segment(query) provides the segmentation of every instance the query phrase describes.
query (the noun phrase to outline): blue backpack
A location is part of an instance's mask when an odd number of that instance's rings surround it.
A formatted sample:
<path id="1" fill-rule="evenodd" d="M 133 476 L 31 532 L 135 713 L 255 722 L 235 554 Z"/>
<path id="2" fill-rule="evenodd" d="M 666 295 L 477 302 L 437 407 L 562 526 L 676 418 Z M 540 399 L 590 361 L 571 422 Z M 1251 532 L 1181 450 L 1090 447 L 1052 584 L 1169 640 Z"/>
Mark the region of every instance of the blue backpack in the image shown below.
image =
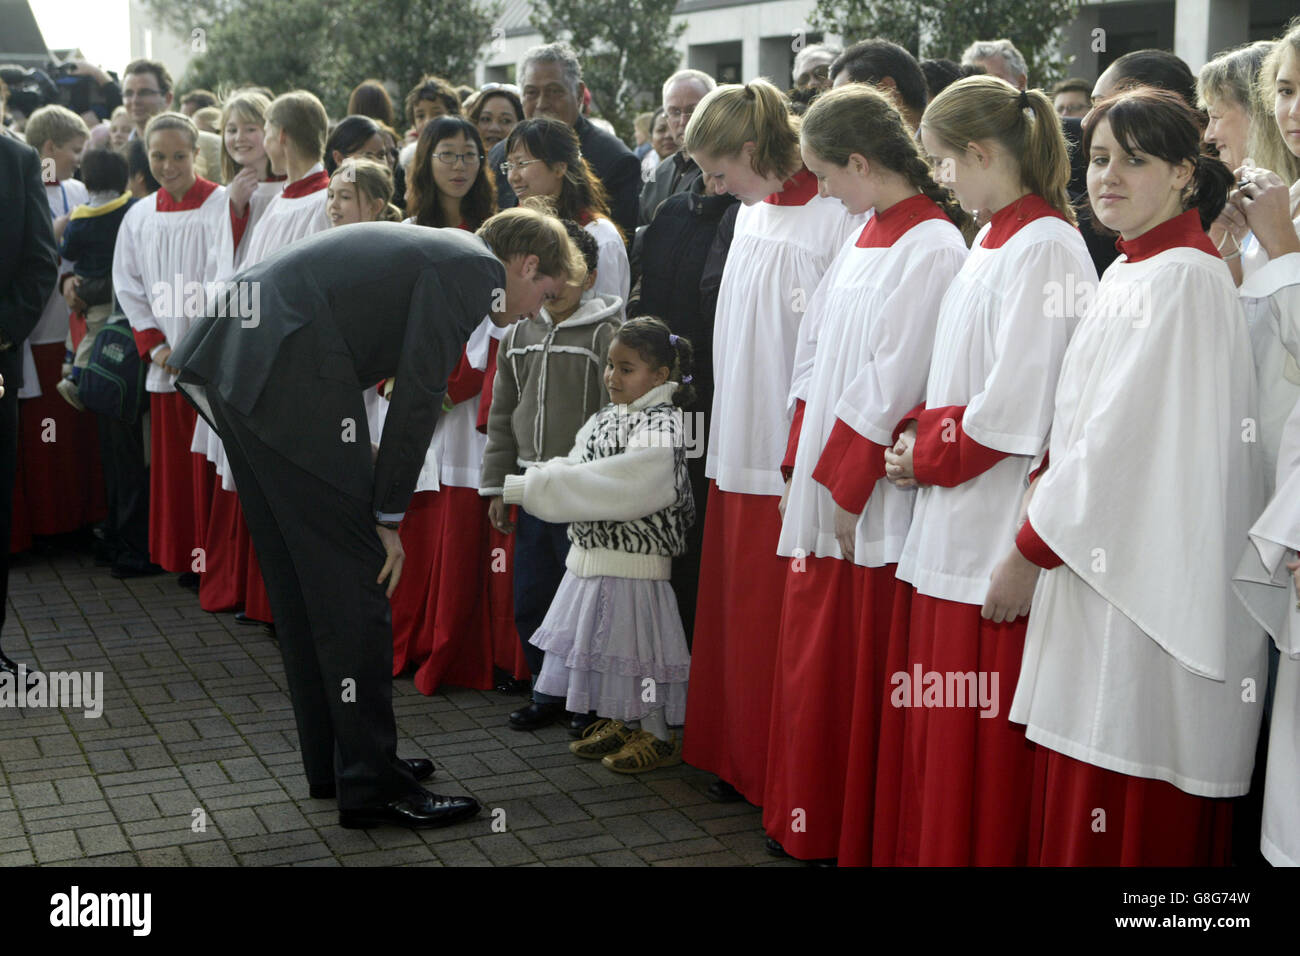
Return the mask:
<path id="1" fill-rule="evenodd" d="M 82 370 L 78 383 L 78 396 L 89 410 L 129 424 L 138 420 L 145 398 L 144 383 L 146 369 L 140 358 L 130 324 L 124 316 L 118 315 L 111 318 L 95 337 L 87 367 Z"/>

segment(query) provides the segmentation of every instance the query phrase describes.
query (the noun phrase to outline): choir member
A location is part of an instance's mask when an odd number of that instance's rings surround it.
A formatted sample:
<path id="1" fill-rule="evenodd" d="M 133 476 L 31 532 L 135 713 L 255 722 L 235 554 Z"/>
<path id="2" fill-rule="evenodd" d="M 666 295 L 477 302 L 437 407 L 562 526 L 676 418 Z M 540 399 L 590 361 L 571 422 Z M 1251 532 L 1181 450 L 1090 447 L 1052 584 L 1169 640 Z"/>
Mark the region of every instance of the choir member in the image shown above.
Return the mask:
<path id="1" fill-rule="evenodd" d="M 1120 234 L 1120 257 L 1107 269 L 1074 334 L 1059 377 L 1048 462 L 1026 494 L 1027 518 L 991 583 L 986 609 L 997 620 L 1017 615 L 1033 602 L 1011 717 L 1037 744 L 1028 862 L 1041 865 L 1208 865 L 1228 862 L 1231 798 L 1249 790 L 1266 676 L 1264 637 L 1231 593 L 1231 574 L 1263 497 L 1252 346 L 1231 275 L 1205 232 L 1223 209 L 1231 174 L 1221 161 L 1200 154 L 1197 115 L 1174 93 L 1141 86 L 1098 103 L 1084 122 L 1090 204 L 1099 223 Z"/>
<path id="2" fill-rule="evenodd" d="M 914 493 L 884 481 L 884 451 L 892 444 L 895 425 L 923 399 L 940 302 L 968 253 L 959 226 L 968 219 L 955 200 L 933 178 L 899 112 L 873 86 L 855 84 L 822 94 L 803 117 L 801 132 L 803 163 L 817 178 L 821 195 L 840 200 L 850 215 L 875 213 L 843 246 L 809 303 L 798 344 L 812 359 L 807 375 L 797 374 L 791 396 L 796 406 L 787 457 L 783 523 L 777 553 L 792 560 L 786 579 L 773 691 L 769 756 L 763 802 L 765 831 L 788 853 L 802 859 L 839 858 L 841 864 L 869 864 L 876 746 L 896 566 L 910 519 Z"/>
<path id="3" fill-rule="evenodd" d="M 709 792 L 713 799 L 762 801 L 766 770 L 771 696 L 787 561 L 776 554 L 780 530 L 781 467 L 792 417 L 786 402 L 794 371 L 796 337 L 807 301 L 848 236 L 863 227 L 863 217 L 850 215 L 838 200 L 818 195 L 817 178 L 801 163 L 797 122 L 784 95 L 763 79 L 746 84 L 718 87 L 699 102 L 686 129 L 685 146 L 715 194 L 730 193 L 742 200 L 719 294 L 713 343 L 715 387 L 705 471 L 711 480 L 705 525 L 684 746 L 685 761 L 719 775 Z"/>
<path id="4" fill-rule="evenodd" d="M 14 510 L 22 509 L 15 529 L 42 536 L 72 532 L 104 517 L 106 506 L 95 415 L 75 409 L 61 398 L 56 388 L 62 376 L 65 341 L 69 332 L 70 300 L 60 291 L 73 269 L 70 260 L 60 261 L 60 280 L 45 303 L 39 322 L 22 344 L 25 372 L 20 398 L 19 450 Z M 74 176 L 90 133 L 81 117 L 63 106 L 49 105 L 33 111 L 23 133 L 41 157 L 43 182 L 56 237 L 59 242 L 72 211 L 90 199 L 85 185 Z"/>
<path id="5" fill-rule="evenodd" d="M 182 573 L 182 583 L 197 588 L 197 571 L 203 567 L 200 511 L 211 507 L 211 488 L 206 464 L 189 452 L 197 413 L 175 390 L 176 369 L 167 360 L 204 309 L 205 283 L 212 278 L 213 248 L 227 212 L 225 188 L 195 175 L 194 161 L 198 150 L 198 131 L 190 119 L 181 114 L 163 113 L 150 120 L 144 134 L 151 172 L 161 187 L 150 199 L 135 203 L 124 218 L 114 253 L 113 282 L 118 301 L 131 324 L 142 359 L 150 360 L 145 386 L 150 395 L 150 515 L 149 544 L 151 560 L 169 571 Z"/>
<path id="6" fill-rule="evenodd" d="M 1055 307 L 1048 293 L 1057 285 L 1071 294 L 1095 284 L 1096 275 L 1068 200 L 1068 150 L 1051 102 L 1039 91 L 1022 92 L 994 77 L 972 76 L 951 85 L 930 103 L 921 121 L 920 140 L 963 206 L 988 218 L 942 302 L 923 406 L 915 410 L 887 459 L 887 477 L 920 485 L 897 576 L 911 586 L 906 615 L 895 614 L 901 667 L 890 673 L 890 704 L 882 718 L 872 862 L 905 865 L 1013 865 L 1025 862 L 1033 752 L 1022 731 L 1006 719 L 1024 641 L 1024 622 L 982 618 L 991 572 L 1015 536 L 1018 507 L 1031 462 L 1047 445 L 1058 369 L 1076 319 L 1071 308 Z"/>
<path id="7" fill-rule="evenodd" d="M 1263 117 L 1251 131 L 1262 134 L 1251 144 L 1256 167 L 1239 167 L 1226 216 L 1233 216 L 1250 231 L 1242 258 L 1244 278 L 1239 291 L 1256 343 L 1262 336 L 1279 359 L 1272 368 L 1290 389 L 1300 383 L 1297 361 L 1300 356 L 1300 24 L 1296 22 L 1263 62 L 1257 96 Z M 1300 660 L 1300 516 L 1295 505 L 1300 488 L 1300 421 L 1293 405 L 1274 450 L 1263 440 L 1265 459 L 1276 450 L 1276 495 L 1251 530 L 1250 542 L 1237 573 L 1238 591 L 1255 617 L 1267 628 L 1279 653 L 1270 719 L 1260 849 L 1267 860 L 1277 866 L 1300 866 Z M 1260 366 L 1261 438 L 1268 418 L 1270 381 Z"/>

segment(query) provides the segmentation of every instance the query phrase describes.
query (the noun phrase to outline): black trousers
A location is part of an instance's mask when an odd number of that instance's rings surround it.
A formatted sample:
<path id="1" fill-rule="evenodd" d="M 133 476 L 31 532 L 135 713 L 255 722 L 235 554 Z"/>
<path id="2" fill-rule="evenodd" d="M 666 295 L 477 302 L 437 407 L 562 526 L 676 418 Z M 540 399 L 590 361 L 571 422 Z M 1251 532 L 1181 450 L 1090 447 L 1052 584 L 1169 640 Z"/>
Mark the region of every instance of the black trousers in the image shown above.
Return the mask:
<path id="1" fill-rule="evenodd" d="M 567 524 L 547 522 L 529 514 L 520 506 L 517 510 L 513 592 L 514 618 L 526 660 L 535 682 L 540 673 L 545 655 L 541 649 L 530 643 L 530 639 L 542 623 L 565 574 L 565 563 L 570 545 L 567 535 Z M 534 692 L 533 699 L 537 703 L 560 702 L 565 698 Z"/>
<path id="2" fill-rule="evenodd" d="M 226 451 L 266 585 L 295 714 L 305 772 L 310 784 L 321 785 L 335 779 L 340 808 L 357 808 L 395 800 L 421 789 L 396 754 L 396 733 L 392 699 L 393 642 L 390 609 L 384 586 L 375 581 L 386 558 L 368 500 L 354 498 L 292 463 L 256 437 L 240 414 L 224 404 L 214 390 L 208 393 L 212 414 Z"/>
<path id="3" fill-rule="evenodd" d="M 149 471 L 145 464 L 142 415 L 130 424 L 105 415 L 97 415 L 98 431 L 105 483 L 108 514 L 104 523 L 105 541 L 115 552 L 115 562 L 139 568 L 148 565 Z"/>
<path id="4" fill-rule="evenodd" d="M 17 348 L 0 353 L 0 373 L 3 377 L 4 396 L 0 398 L 0 548 L 4 549 L 0 561 L 0 631 L 5 623 L 10 556 L 9 547 L 12 524 L 12 503 L 16 474 L 18 446 L 18 382 L 21 371 L 21 350 Z"/>

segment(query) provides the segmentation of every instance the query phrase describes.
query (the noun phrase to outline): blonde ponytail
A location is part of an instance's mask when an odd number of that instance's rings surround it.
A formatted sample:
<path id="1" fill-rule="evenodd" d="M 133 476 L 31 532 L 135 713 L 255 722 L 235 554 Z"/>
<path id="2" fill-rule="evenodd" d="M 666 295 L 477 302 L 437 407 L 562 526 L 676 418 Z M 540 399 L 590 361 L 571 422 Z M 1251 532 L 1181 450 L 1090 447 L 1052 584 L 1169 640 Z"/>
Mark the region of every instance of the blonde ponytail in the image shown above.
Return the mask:
<path id="1" fill-rule="evenodd" d="M 989 76 L 971 76 L 953 83 L 931 101 L 922 118 L 921 127 L 956 151 L 964 152 L 970 142 L 992 140 L 1002 145 L 1011 161 L 1017 164 L 1021 183 L 1031 192 L 1038 195 L 1072 224 L 1077 222 L 1067 191 L 1071 173 L 1067 143 L 1051 101 L 1039 90 L 1019 91 L 1001 79 Z"/>
<path id="2" fill-rule="evenodd" d="M 685 130 L 684 148 L 689 153 L 700 152 L 719 157 L 732 157 L 740 154 L 745 144 L 751 142 L 756 144 L 752 162 L 755 173 L 762 177 L 775 176 L 785 180 L 801 167 L 798 118 L 791 113 L 789 99 L 766 79 L 757 79 L 745 85 L 720 85 L 704 97 L 697 106 Z"/>

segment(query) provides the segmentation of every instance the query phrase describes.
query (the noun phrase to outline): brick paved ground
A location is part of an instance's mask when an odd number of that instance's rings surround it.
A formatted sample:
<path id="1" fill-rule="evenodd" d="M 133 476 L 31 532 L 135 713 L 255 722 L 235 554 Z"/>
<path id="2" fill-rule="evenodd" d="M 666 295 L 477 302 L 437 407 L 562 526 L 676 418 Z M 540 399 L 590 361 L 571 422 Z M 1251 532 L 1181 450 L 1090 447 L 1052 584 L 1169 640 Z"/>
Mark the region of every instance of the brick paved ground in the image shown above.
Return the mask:
<path id="1" fill-rule="evenodd" d="M 174 575 L 118 582 L 85 554 L 67 551 L 51 558 L 19 557 L 12 566 L 3 646 L 10 656 L 42 671 L 103 671 L 104 712 L 97 720 L 70 709 L 0 709 L 0 865 L 572 865 L 576 866 L 799 865 L 766 855 L 758 811 L 747 804 L 715 805 L 703 796 L 712 776 L 684 765 L 628 778 L 569 755 L 562 727 L 521 734 L 505 727 L 505 716 L 522 698 L 458 688 L 423 698 L 406 677 L 394 682 L 400 754 L 431 756 L 440 767 L 430 784 L 436 791 L 473 794 L 486 808 L 476 821 L 444 830 L 341 830 L 334 802 L 308 798 L 278 649 L 268 632 L 201 611 L 194 593 L 179 589 Z M 493 810 L 505 810 L 505 832 L 492 832 Z M 192 826 L 200 809 L 207 822 L 201 833 Z"/>

